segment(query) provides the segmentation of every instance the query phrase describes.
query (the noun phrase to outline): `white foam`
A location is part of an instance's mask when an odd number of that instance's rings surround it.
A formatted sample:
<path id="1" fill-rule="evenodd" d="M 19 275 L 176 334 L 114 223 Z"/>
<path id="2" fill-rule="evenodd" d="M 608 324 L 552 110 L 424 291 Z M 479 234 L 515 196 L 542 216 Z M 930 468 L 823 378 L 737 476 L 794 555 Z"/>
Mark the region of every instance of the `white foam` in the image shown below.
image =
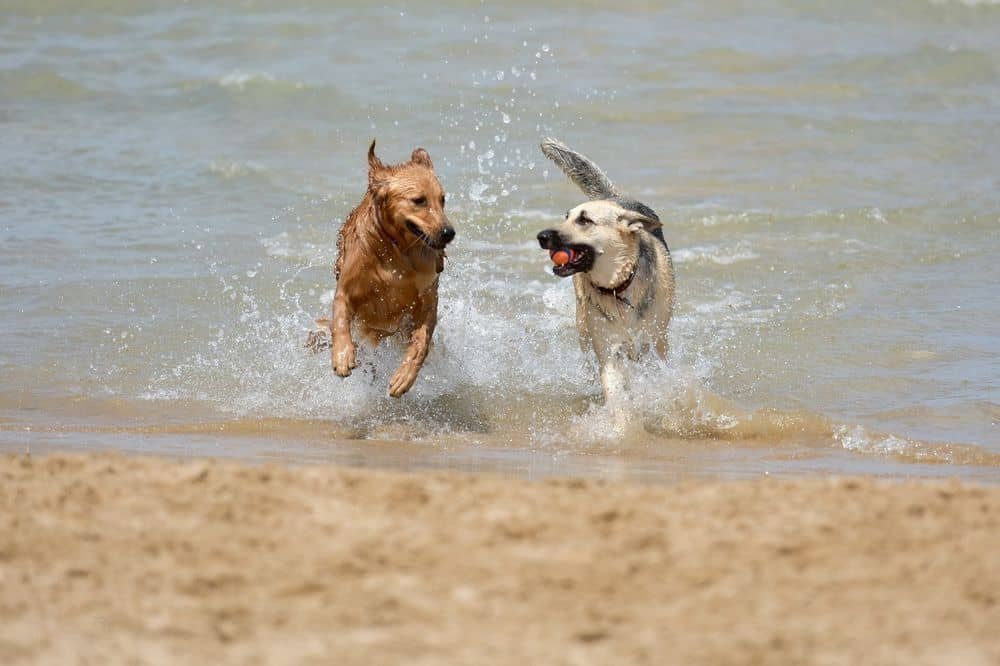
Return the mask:
<path id="1" fill-rule="evenodd" d="M 710 245 L 692 246 L 671 250 L 671 256 L 675 264 L 703 262 L 708 262 L 720 265 L 729 265 L 745 261 L 750 261 L 759 258 L 759 254 L 753 251 L 748 242 L 742 241 L 732 246 Z"/>
<path id="2" fill-rule="evenodd" d="M 260 242 L 269 256 L 287 257 L 292 255 L 288 232 L 282 232 L 272 237 L 261 239 Z"/>
<path id="3" fill-rule="evenodd" d="M 545 210 L 533 209 L 513 208 L 507 214 L 510 218 L 529 220 L 537 220 L 545 222 L 556 222 L 561 221 L 562 217 L 554 212 Z"/>
<path id="4" fill-rule="evenodd" d="M 293 238 L 286 232 L 281 232 L 273 236 L 260 239 L 260 244 L 264 247 L 267 254 L 272 257 L 277 257 L 306 262 L 309 266 L 332 266 L 336 258 L 336 240 L 324 243 L 316 243 L 300 238 Z"/>
<path id="5" fill-rule="evenodd" d="M 710 227 L 727 224 L 746 224 L 753 221 L 766 213 L 755 213 L 752 211 L 741 211 L 733 213 L 718 213 L 706 215 L 692 219 L 691 221 L 706 227 Z"/>
<path id="6" fill-rule="evenodd" d="M 834 430 L 834 440 L 845 449 L 856 452 L 883 455 L 907 455 L 919 458 L 921 457 L 919 449 L 909 440 L 893 435 L 873 434 L 861 425 L 839 425 Z"/>
<path id="7" fill-rule="evenodd" d="M 258 163 L 250 161 L 212 160 L 209 164 L 208 168 L 209 172 L 226 180 L 230 180 L 254 175 L 265 174 L 267 171 L 266 167 Z"/>
<path id="8" fill-rule="evenodd" d="M 242 92 L 251 84 L 260 82 L 269 83 L 275 82 L 276 78 L 266 72 L 246 72 L 239 70 L 235 70 L 219 78 L 219 83 L 222 87 L 235 90 Z"/>

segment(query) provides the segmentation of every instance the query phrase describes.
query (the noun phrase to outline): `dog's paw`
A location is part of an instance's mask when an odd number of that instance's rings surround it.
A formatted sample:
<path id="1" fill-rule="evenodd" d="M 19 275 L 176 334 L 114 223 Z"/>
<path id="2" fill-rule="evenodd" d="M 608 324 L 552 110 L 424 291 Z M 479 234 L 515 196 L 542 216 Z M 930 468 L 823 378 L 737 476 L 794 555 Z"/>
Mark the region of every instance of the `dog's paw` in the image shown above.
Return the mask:
<path id="1" fill-rule="evenodd" d="M 389 383 L 389 396 L 396 398 L 400 397 L 404 394 L 412 387 L 415 382 L 420 369 L 418 365 L 412 362 L 404 361 L 394 374 Z"/>
<path id="2" fill-rule="evenodd" d="M 332 368 L 337 375 L 341 377 L 347 377 L 351 375 L 351 371 L 356 367 L 356 346 L 352 344 L 348 344 L 332 350 L 331 359 Z"/>

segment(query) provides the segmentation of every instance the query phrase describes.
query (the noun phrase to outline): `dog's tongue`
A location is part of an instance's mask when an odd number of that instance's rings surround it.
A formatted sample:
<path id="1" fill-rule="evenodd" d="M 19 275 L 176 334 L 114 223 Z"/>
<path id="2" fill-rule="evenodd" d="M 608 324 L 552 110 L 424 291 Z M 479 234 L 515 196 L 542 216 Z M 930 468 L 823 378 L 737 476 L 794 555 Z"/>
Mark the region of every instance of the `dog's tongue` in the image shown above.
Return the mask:
<path id="1" fill-rule="evenodd" d="M 560 266 L 572 262 L 575 256 L 575 252 L 571 249 L 565 249 L 561 248 L 550 251 L 550 258 L 555 265 Z"/>

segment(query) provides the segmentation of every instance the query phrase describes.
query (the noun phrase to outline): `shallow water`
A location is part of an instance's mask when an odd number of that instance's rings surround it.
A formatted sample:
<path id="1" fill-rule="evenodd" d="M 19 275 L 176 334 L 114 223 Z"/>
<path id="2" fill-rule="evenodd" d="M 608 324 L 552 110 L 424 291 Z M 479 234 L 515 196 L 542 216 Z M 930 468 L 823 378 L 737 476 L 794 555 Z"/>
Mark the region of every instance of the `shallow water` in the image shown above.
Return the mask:
<path id="1" fill-rule="evenodd" d="M 0 451 L 113 448 L 176 455 L 220 455 L 248 459 L 483 470 L 533 477 L 565 473 L 646 480 L 828 473 L 959 476 L 1000 481 L 1000 338 L 1000 187 L 1000 6 L 992 2 L 766 3 L 698 2 L 663 8 L 641 2 L 567 4 L 562 12 L 528 3 L 408 3 L 402 8 L 371 8 L 365 3 L 219 3 L 212 5 L 50 1 L 0 4 L 0 339 Z M 384 161 L 400 161 L 421 144 L 434 158 L 459 236 L 449 251 L 435 348 L 413 392 L 394 402 L 384 392 L 400 352 L 387 346 L 365 356 L 371 369 L 342 382 L 300 345 L 312 320 L 329 310 L 336 229 L 363 192 L 366 144 L 375 136 Z M 678 298 L 668 363 L 640 368 L 640 388 L 626 405 L 602 406 L 593 361 L 576 347 L 571 284 L 553 277 L 533 235 L 582 198 L 536 148 L 544 135 L 554 135 L 595 158 L 623 189 L 658 210 L 675 260 Z"/>

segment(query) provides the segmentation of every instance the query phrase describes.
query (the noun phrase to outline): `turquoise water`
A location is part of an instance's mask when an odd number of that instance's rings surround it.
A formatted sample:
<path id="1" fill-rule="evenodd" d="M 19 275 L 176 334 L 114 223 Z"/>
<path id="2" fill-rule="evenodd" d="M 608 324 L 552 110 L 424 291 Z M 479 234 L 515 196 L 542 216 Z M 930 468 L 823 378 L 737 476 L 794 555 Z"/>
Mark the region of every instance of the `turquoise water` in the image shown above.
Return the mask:
<path id="1" fill-rule="evenodd" d="M 854 472 L 999 478 L 1000 278 L 1000 6 L 992 2 L 909 2 L 880 3 L 708 3 L 514 4 L 417 3 L 373 9 L 364 3 L 221 3 L 206 7 L 150 2 L 5 2 L 0 11 L 0 451 L 115 448 L 156 453 L 494 470 L 529 476 L 565 473 L 644 478 Z M 383 395 L 399 353 L 387 348 L 371 354 L 376 376 L 337 380 L 325 360 L 300 349 L 309 322 L 329 309 L 337 227 L 364 191 L 366 145 L 377 136 L 383 160 L 402 161 L 419 144 L 433 156 L 458 233 L 444 277 L 436 347 L 414 390 L 400 402 Z M 623 189 L 657 209 L 676 262 L 678 299 L 668 364 L 644 368 L 627 429 L 615 426 L 602 406 L 592 360 L 577 350 L 570 284 L 552 276 L 533 236 L 581 198 L 536 147 L 545 134 L 558 137 L 596 159 Z"/>

